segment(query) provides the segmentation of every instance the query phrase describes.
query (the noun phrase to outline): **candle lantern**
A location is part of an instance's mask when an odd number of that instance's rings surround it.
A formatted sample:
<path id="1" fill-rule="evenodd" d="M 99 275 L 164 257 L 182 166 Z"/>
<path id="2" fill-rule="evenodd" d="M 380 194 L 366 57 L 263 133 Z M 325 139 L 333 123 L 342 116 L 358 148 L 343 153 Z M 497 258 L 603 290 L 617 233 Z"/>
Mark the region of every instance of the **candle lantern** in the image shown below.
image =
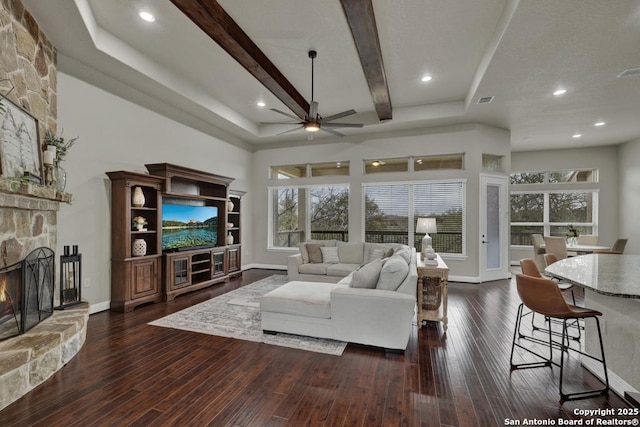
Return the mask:
<path id="1" fill-rule="evenodd" d="M 81 255 L 78 251 L 78 246 L 73 244 L 73 250 L 70 252 L 70 246 L 64 246 L 63 253 L 60 257 L 60 306 L 56 309 L 65 309 L 80 304 L 84 304 L 81 300 Z"/>

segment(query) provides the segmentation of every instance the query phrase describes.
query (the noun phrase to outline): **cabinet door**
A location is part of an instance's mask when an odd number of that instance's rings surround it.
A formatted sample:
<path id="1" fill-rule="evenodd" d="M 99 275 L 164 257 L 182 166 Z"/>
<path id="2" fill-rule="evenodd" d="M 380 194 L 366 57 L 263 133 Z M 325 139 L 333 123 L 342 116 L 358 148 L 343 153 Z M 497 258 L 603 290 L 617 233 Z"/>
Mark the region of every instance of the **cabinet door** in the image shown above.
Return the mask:
<path id="1" fill-rule="evenodd" d="M 171 289 L 176 289 L 191 284 L 191 256 L 181 256 L 179 257 L 175 257 L 167 258 L 170 264 L 168 281 Z"/>
<path id="2" fill-rule="evenodd" d="M 228 268 L 228 273 L 231 273 L 240 270 L 240 252 L 238 247 L 232 247 L 227 250 Z"/>
<path id="3" fill-rule="evenodd" d="M 225 263 L 225 251 L 213 251 L 212 255 L 213 277 L 223 276 L 226 274 Z"/>
<path id="4" fill-rule="evenodd" d="M 131 271 L 132 299 L 153 295 L 158 293 L 158 274 L 157 276 L 158 261 L 157 257 L 152 259 L 147 259 L 132 262 Z"/>

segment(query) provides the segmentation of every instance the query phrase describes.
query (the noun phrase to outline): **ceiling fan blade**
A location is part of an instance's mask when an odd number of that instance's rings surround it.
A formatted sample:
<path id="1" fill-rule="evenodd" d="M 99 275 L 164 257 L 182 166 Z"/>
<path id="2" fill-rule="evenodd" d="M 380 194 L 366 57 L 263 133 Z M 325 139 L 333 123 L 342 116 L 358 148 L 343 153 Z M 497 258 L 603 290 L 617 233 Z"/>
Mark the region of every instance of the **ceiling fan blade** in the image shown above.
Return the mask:
<path id="1" fill-rule="evenodd" d="M 302 126 L 303 122 L 298 121 L 296 122 L 262 122 L 258 123 L 261 125 L 268 124 L 279 124 L 290 125 L 294 125 L 298 124 Z"/>
<path id="2" fill-rule="evenodd" d="M 299 130 L 303 128 L 303 126 L 302 126 L 292 129 L 288 130 L 277 134 L 277 135 L 281 135 L 293 132 Z"/>
<path id="3" fill-rule="evenodd" d="M 356 110 L 351 109 L 346 111 L 329 116 L 325 117 L 320 121 L 324 123 L 344 117 L 351 115 L 356 114 Z"/>
<path id="4" fill-rule="evenodd" d="M 298 121 L 301 119 L 298 117 L 285 112 L 281 111 L 277 109 L 271 109 L 271 111 L 273 111 L 291 118 L 297 121 Z"/>
<path id="5" fill-rule="evenodd" d="M 318 112 L 318 102 L 314 101 L 313 100 L 310 104 L 309 118 L 313 120 L 314 120 L 317 118 Z"/>
<path id="6" fill-rule="evenodd" d="M 321 126 L 320 129 L 321 130 L 332 134 L 336 136 L 342 137 L 345 135 L 341 133 L 329 128 L 325 128 Z"/>
<path id="7" fill-rule="evenodd" d="M 324 127 L 338 128 L 343 127 L 357 128 L 361 128 L 365 125 L 361 124 L 351 123 L 322 123 L 321 126 Z"/>

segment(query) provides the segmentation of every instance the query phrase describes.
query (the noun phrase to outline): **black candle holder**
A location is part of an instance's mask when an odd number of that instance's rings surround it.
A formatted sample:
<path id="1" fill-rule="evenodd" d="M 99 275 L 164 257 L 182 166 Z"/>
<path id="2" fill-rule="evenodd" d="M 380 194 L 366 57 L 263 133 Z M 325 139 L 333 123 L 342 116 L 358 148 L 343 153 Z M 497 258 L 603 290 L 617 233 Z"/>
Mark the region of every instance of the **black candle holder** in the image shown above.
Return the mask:
<path id="1" fill-rule="evenodd" d="M 78 246 L 73 244 L 73 249 L 70 253 L 70 246 L 63 246 L 63 255 L 60 256 L 60 306 L 56 307 L 58 309 L 65 309 L 80 304 L 84 304 L 81 300 L 81 283 L 82 271 L 81 262 L 82 256 L 78 251 Z"/>

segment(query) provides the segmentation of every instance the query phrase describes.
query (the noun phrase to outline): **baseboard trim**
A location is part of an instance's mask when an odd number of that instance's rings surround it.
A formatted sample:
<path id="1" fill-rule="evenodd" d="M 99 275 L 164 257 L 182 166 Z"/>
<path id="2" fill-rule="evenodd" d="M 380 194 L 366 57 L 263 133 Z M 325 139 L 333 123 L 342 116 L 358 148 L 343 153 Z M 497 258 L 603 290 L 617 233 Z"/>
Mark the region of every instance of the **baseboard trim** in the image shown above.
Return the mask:
<path id="1" fill-rule="evenodd" d="M 242 266 L 242 270 L 257 269 L 279 270 L 283 270 L 286 271 L 288 266 L 284 265 L 260 264 L 254 263 L 253 264 L 249 264 L 244 266 Z"/>
<path id="2" fill-rule="evenodd" d="M 106 301 L 94 304 L 90 304 L 90 307 L 89 314 L 94 314 L 99 312 L 106 311 L 110 309 L 110 301 Z"/>

